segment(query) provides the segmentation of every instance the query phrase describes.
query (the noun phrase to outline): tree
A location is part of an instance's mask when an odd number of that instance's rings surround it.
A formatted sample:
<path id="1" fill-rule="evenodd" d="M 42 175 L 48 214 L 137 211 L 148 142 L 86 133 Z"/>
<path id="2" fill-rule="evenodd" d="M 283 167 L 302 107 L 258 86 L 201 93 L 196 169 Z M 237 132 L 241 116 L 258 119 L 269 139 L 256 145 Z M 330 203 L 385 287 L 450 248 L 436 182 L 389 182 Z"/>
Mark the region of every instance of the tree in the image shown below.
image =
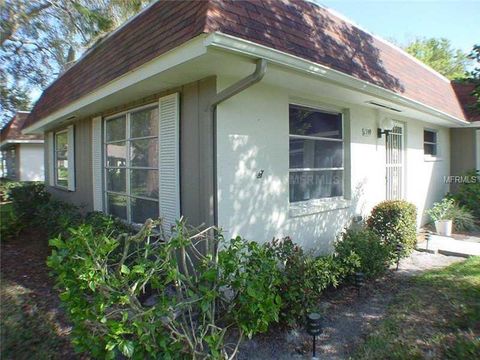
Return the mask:
<path id="1" fill-rule="evenodd" d="M 469 55 L 469 58 L 473 60 L 475 63 L 474 69 L 470 73 L 470 81 L 474 82 L 476 85 L 472 95 L 477 99 L 475 107 L 476 111 L 480 114 L 480 44 L 478 44 L 473 47 L 472 51 Z"/>
<path id="2" fill-rule="evenodd" d="M 468 55 L 458 49 L 454 49 L 451 44 L 450 41 L 444 38 L 417 38 L 412 42 L 403 48 L 404 50 L 419 60 L 431 67 L 438 72 L 451 80 L 456 79 L 464 79 L 467 75 L 467 69 L 470 62 Z"/>
<path id="3" fill-rule="evenodd" d="M 75 54 L 80 54 L 106 34 L 114 29 L 122 23 L 129 17 L 138 12 L 150 0 L 7 0 L 1 2 L 0 7 L 1 22 L 0 31 L 0 121 L 5 122 L 17 109 L 24 110 L 29 107 L 31 92 L 42 90 L 54 79 L 71 65 L 75 58 Z"/>

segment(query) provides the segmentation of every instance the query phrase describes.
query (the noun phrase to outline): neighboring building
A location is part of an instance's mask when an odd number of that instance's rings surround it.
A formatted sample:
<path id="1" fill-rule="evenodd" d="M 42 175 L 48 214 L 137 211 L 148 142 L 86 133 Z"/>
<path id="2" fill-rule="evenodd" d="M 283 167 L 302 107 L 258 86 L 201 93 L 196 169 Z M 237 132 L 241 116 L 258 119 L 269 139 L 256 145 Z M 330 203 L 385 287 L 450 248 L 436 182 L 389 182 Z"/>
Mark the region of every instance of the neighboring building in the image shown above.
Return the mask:
<path id="1" fill-rule="evenodd" d="M 451 176 L 458 176 L 464 175 L 469 170 L 475 169 L 480 171 L 480 111 L 475 106 L 477 100 L 471 95 L 475 88 L 475 84 L 471 83 L 461 83 L 453 82 L 452 84 L 459 100 L 462 105 L 466 118 L 471 122 L 469 127 L 453 128 L 451 130 Z M 451 191 L 454 192 L 458 189 L 458 183 L 451 183 Z"/>
<path id="2" fill-rule="evenodd" d="M 43 135 L 27 135 L 20 133 L 29 112 L 17 112 L 13 118 L 1 129 L 0 136 L 0 145 L 2 164 L 2 172 L 1 176 L 12 180 L 25 181 L 43 181 L 44 177 L 44 146 Z"/>
<path id="3" fill-rule="evenodd" d="M 306 1 L 266 1 L 246 1 L 156 2 L 91 49 L 44 91 L 25 123 L 25 132 L 46 135 L 46 177 L 49 190 L 58 198 L 84 206 L 85 211 L 101 210 L 139 224 L 149 217 L 161 216 L 168 225 L 183 214 L 192 225 L 216 224 L 224 229 L 226 236 L 240 235 L 260 242 L 287 235 L 305 247 L 327 252 L 338 233 L 356 217 L 367 215 L 373 206 L 383 200 L 401 198 L 413 202 L 418 208 L 418 224 L 422 224 L 424 210 L 443 197 L 450 189 L 444 178 L 450 174 L 450 128 L 469 126 L 450 81 L 393 45 L 370 34 L 328 10 Z"/>

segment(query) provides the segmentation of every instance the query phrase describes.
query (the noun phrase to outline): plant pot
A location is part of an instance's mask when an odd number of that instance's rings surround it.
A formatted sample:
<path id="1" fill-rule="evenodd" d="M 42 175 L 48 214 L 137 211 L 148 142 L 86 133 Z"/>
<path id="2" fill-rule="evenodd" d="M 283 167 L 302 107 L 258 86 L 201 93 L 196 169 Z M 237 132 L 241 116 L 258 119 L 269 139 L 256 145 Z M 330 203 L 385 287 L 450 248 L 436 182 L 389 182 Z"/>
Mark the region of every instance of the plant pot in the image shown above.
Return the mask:
<path id="1" fill-rule="evenodd" d="M 437 220 L 439 221 L 435 221 L 435 225 L 436 231 L 439 235 L 447 236 L 451 236 L 452 232 L 452 220 Z"/>

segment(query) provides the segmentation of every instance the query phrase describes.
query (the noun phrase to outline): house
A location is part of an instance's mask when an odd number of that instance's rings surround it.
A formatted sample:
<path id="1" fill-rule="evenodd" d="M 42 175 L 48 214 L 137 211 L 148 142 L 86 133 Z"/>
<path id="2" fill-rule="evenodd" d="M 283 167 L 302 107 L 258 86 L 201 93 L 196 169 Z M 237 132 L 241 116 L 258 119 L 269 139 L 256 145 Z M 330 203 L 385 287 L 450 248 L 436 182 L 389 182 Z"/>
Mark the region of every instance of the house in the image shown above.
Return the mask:
<path id="1" fill-rule="evenodd" d="M 374 205 L 385 199 L 407 199 L 418 207 L 418 225 L 424 221 L 423 211 L 450 191 L 444 178 L 450 174 L 451 129 L 471 126 L 450 81 L 391 44 L 361 29 L 334 12 L 307 1 L 256 0 L 248 1 L 155 2 L 92 48 L 45 90 L 28 117 L 24 129 L 25 133 L 46 134 L 45 170 L 49 190 L 56 197 L 82 206 L 85 211 L 104 211 L 134 223 L 142 223 L 146 218 L 161 216 L 169 226 L 182 214 L 193 225 L 215 224 L 223 228 L 226 236 L 241 235 L 251 240 L 267 241 L 276 236 L 289 235 L 304 247 L 327 251 L 343 227 L 367 214 Z"/>
<path id="2" fill-rule="evenodd" d="M 473 169 L 480 170 L 480 111 L 475 109 L 476 100 L 472 95 L 476 85 L 473 83 L 452 82 L 453 87 L 465 113 L 467 118 L 471 122 L 470 126 L 451 128 L 451 170 L 450 174 L 455 177 L 465 175 L 466 172 Z M 451 191 L 454 192 L 458 189 L 459 182 L 451 182 Z"/>
<path id="3" fill-rule="evenodd" d="M 2 166 L 1 168 L 2 172 L 1 177 L 21 181 L 43 181 L 44 177 L 44 146 L 43 135 L 39 134 L 33 135 L 28 135 L 22 134 L 21 130 L 28 115 L 28 112 L 18 111 L 12 118 L 0 131 L 0 146 Z"/>

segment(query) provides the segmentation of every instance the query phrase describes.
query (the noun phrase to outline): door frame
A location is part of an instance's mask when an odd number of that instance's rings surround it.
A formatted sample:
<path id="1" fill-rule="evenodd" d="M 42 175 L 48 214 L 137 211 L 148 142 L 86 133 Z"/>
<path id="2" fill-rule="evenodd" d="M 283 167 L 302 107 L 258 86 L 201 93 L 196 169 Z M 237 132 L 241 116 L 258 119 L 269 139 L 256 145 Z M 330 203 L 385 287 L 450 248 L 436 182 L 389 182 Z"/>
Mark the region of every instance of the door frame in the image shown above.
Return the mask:
<path id="1" fill-rule="evenodd" d="M 400 178 L 401 184 L 401 190 L 398 199 L 404 199 L 406 195 L 406 125 L 403 121 L 393 120 L 394 127 L 401 127 L 402 133 L 396 135 L 401 135 L 401 180 Z M 388 172 L 387 174 L 388 165 L 387 161 L 388 161 L 387 151 L 388 149 L 387 144 L 390 134 L 389 132 L 388 135 L 385 135 L 385 200 L 395 200 L 389 198 L 388 189 Z"/>

